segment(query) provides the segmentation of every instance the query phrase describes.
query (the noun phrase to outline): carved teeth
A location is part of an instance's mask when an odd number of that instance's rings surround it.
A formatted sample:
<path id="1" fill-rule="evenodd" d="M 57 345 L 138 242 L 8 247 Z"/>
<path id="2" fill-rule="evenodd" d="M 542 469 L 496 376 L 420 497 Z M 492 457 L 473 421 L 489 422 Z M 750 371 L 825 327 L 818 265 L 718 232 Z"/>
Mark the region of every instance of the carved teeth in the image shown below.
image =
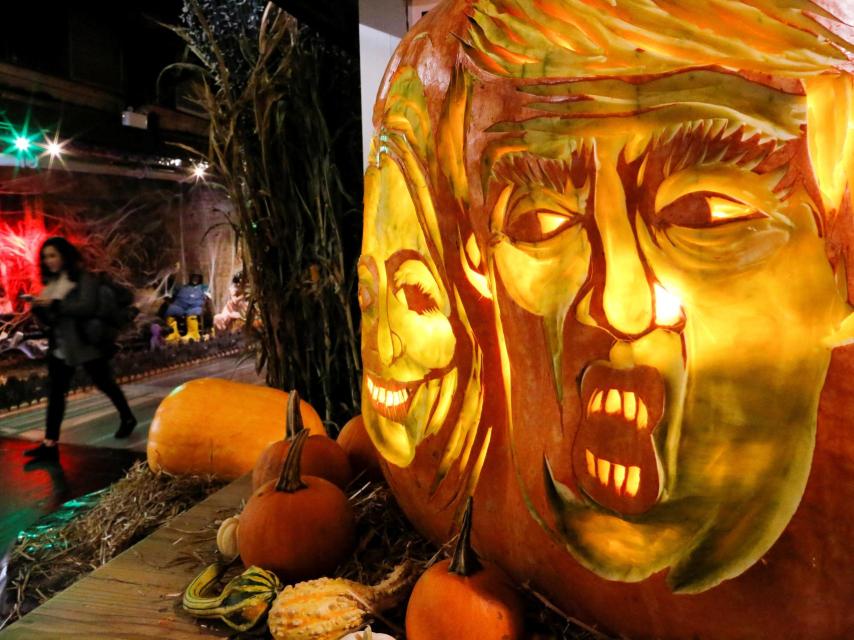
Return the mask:
<path id="1" fill-rule="evenodd" d="M 387 407 L 394 407 L 402 405 L 406 403 L 409 397 L 409 391 L 405 389 L 394 390 L 381 386 L 369 377 L 366 377 L 367 381 L 368 391 L 374 403 L 383 405 Z"/>
<path id="2" fill-rule="evenodd" d="M 626 392 L 623 396 L 623 416 L 630 422 L 635 420 L 637 409 L 637 402 L 635 392 Z"/>
<path id="3" fill-rule="evenodd" d="M 614 464 L 613 476 L 614 478 L 614 486 L 617 493 L 621 494 L 626 475 L 626 466 L 618 464 Z"/>
<path id="4" fill-rule="evenodd" d="M 609 482 L 609 477 L 610 473 L 611 463 L 605 459 L 599 458 L 597 461 L 597 468 L 598 476 L 600 483 L 604 486 L 608 486 Z"/>
<path id="5" fill-rule="evenodd" d="M 641 473 L 641 469 L 637 466 L 630 466 L 628 469 L 628 474 L 625 489 L 626 494 L 632 497 L 636 496 L 640 487 Z"/>
<path id="6" fill-rule="evenodd" d="M 639 430 L 647 429 L 649 425 L 649 413 L 645 402 L 634 391 L 621 391 L 614 388 L 606 390 L 600 389 L 591 394 L 588 404 L 587 411 L 588 417 L 600 413 L 611 415 L 622 415 L 629 423 L 635 423 Z"/>
<path id="7" fill-rule="evenodd" d="M 621 393 L 616 389 L 610 389 L 608 392 L 605 403 L 605 411 L 609 414 L 615 414 L 620 413 L 621 407 Z"/>
<path id="8" fill-rule="evenodd" d="M 595 413 L 601 412 L 602 408 L 602 402 L 604 393 L 601 389 L 591 396 L 590 405 L 588 409 L 588 415 Z"/>
<path id="9" fill-rule="evenodd" d="M 647 409 L 645 403 L 641 400 L 639 403 L 637 418 L 637 425 L 639 430 L 647 429 L 648 424 L 648 414 Z"/>
<path id="10" fill-rule="evenodd" d="M 613 489 L 617 495 L 626 495 L 630 497 L 635 497 L 639 491 L 641 479 L 641 468 L 635 465 L 627 466 L 596 457 L 589 449 L 585 449 L 585 456 L 588 474 L 599 481 L 602 486 L 606 487 L 611 486 L 611 479 L 613 479 Z"/>

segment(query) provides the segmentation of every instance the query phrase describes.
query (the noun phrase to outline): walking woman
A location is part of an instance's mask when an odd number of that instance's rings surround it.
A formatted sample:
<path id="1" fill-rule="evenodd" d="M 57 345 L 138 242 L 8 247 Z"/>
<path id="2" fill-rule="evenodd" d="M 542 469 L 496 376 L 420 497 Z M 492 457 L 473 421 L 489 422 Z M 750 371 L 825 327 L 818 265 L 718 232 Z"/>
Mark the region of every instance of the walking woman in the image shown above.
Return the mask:
<path id="1" fill-rule="evenodd" d="M 109 398 L 118 411 L 120 422 L 115 438 L 125 438 L 131 434 L 137 422 L 122 391 L 114 379 L 109 363 L 114 345 L 92 344 L 85 339 L 84 324 L 95 317 L 98 307 L 99 282 L 96 277 L 84 270 L 80 252 L 63 237 L 52 237 L 45 241 L 40 250 L 40 269 L 44 288 L 33 301 L 33 313 L 47 326 L 49 333 L 48 375 L 49 389 L 45 439 L 39 446 L 25 451 L 25 455 L 38 459 L 57 460 L 60 429 L 65 410 L 65 400 L 75 368 L 82 366 L 96 387 Z"/>

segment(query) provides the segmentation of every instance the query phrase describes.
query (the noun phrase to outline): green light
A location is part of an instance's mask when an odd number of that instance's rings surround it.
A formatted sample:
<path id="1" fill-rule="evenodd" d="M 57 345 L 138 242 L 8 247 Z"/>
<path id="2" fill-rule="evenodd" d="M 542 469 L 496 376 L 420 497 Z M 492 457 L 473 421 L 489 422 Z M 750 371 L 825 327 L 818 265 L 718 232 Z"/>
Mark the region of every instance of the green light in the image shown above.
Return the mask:
<path id="1" fill-rule="evenodd" d="M 20 127 L 14 126 L 5 115 L 0 112 L 0 153 L 16 157 L 18 165 L 34 167 L 38 165 L 37 149 L 35 141 L 43 136 L 40 131 L 30 132 L 29 114 Z"/>

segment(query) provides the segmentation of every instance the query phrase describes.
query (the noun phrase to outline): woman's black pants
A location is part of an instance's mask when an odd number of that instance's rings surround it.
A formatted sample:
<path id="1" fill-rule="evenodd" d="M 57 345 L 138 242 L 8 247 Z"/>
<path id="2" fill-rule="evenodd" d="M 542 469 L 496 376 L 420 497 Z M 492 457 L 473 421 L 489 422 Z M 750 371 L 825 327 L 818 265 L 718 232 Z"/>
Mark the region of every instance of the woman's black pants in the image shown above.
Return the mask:
<path id="1" fill-rule="evenodd" d="M 65 413 L 66 397 L 75 368 L 58 358 L 49 355 L 48 360 L 49 390 L 45 438 L 49 440 L 58 440 L 62 421 Z M 133 419 L 133 414 L 121 389 L 115 380 L 107 358 L 101 358 L 81 364 L 96 387 L 108 397 L 118 411 L 122 421 L 127 421 Z"/>

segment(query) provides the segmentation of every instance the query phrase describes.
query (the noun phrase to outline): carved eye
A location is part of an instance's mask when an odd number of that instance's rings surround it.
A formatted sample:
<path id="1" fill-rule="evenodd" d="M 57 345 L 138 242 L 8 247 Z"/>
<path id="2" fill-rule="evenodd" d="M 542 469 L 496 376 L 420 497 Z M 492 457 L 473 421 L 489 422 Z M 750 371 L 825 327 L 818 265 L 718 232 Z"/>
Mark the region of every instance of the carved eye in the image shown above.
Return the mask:
<path id="1" fill-rule="evenodd" d="M 722 194 L 710 192 L 694 192 L 683 196 L 661 209 L 658 213 L 659 220 L 670 225 L 692 228 L 705 228 L 732 223 L 769 217 L 755 208 L 728 196 Z"/>
<path id="2" fill-rule="evenodd" d="M 407 305 L 410 310 L 422 315 L 439 310 L 438 303 L 420 284 L 413 284 L 405 283 L 400 286 L 400 290 L 403 292 Z"/>
<path id="3" fill-rule="evenodd" d="M 577 222 L 579 217 L 565 213 L 549 210 L 535 209 L 512 214 L 504 232 L 514 241 L 535 243 L 547 240 L 557 235 Z"/>

